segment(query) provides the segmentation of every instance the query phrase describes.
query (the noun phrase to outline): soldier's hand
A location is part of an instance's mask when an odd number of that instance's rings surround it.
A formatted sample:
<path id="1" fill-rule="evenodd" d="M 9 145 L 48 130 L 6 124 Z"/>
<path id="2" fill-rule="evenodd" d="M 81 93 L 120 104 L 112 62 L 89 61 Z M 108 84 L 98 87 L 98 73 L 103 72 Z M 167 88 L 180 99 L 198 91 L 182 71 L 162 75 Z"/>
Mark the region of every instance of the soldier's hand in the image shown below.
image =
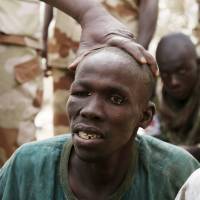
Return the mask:
<path id="1" fill-rule="evenodd" d="M 147 51 L 140 45 L 136 43 L 133 35 L 126 27 L 114 18 L 112 16 L 108 15 L 109 16 L 101 16 L 100 18 L 94 19 L 89 23 L 86 22 L 82 27 L 82 32 L 79 50 L 78 51 L 77 57 L 73 63 L 69 66 L 69 69 L 74 70 L 75 70 L 79 62 L 88 54 L 94 50 L 107 46 L 115 46 L 125 50 L 126 51 L 134 57 L 137 61 L 141 63 L 146 64 L 146 63 L 150 65 L 151 70 L 155 76 L 158 74 L 158 70 L 156 62 L 152 55 Z"/>

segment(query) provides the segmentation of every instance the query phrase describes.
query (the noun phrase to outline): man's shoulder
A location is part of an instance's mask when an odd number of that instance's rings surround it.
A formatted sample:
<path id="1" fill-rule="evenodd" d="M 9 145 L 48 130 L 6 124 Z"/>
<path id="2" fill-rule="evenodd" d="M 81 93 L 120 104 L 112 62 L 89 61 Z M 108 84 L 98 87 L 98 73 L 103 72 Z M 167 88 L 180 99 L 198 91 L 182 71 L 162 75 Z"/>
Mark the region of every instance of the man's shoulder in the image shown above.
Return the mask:
<path id="1" fill-rule="evenodd" d="M 15 199 L 14 194 L 10 191 L 14 191 L 20 184 L 20 190 L 22 195 L 33 197 L 38 196 L 42 197 L 39 199 L 44 199 L 45 194 L 47 199 L 51 199 L 47 196 L 51 195 L 50 190 L 56 185 L 58 180 L 59 166 L 61 154 L 64 144 L 71 141 L 71 135 L 61 135 L 63 136 L 54 137 L 46 140 L 28 143 L 23 145 L 18 149 L 15 152 L 11 157 L 4 165 L 0 170 L 0 200 L 4 194 L 6 199 Z M 43 192 L 40 193 L 42 187 Z M 34 197 L 29 199 L 35 199 Z"/>
<path id="2" fill-rule="evenodd" d="M 71 139 L 71 134 L 63 134 L 61 135 L 52 137 L 47 139 L 36 141 L 31 142 L 23 144 L 19 149 L 30 148 L 42 147 L 46 148 L 44 147 L 58 148 L 64 144 L 66 142 Z"/>
<path id="3" fill-rule="evenodd" d="M 172 179 L 175 178 L 174 174 L 176 174 L 176 179 L 178 175 L 179 176 L 184 178 L 188 176 L 196 169 L 200 166 L 199 162 L 190 154 L 186 151 L 181 148 L 171 144 L 162 141 L 153 137 L 144 135 L 138 135 L 137 138 L 139 149 L 139 153 L 141 153 L 142 160 L 149 166 L 150 166 L 153 171 L 154 168 L 157 172 L 167 176 Z"/>
<path id="4" fill-rule="evenodd" d="M 17 167 L 23 168 L 29 170 L 38 168 L 44 164 L 51 163 L 51 165 L 53 165 L 57 163 L 60 158 L 61 153 L 63 148 L 63 145 L 71 140 L 71 136 L 70 134 L 66 134 L 64 135 L 63 135 L 44 140 L 27 143 L 18 148 L 7 162 L 2 169 L 10 167 L 19 168 Z"/>
<path id="5" fill-rule="evenodd" d="M 71 137 L 71 134 L 64 134 L 59 136 L 58 136 L 43 140 L 39 141 L 30 142 L 23 145 L 19 148 L 17 150 L 14 154 L 13 156 L 15 156 L 15 153 L 17 156 L 34 155 L 32 156 L 44 155 L 48 155 L 57 153 L 61 152 L 65 143 L 70 141 Z"/>

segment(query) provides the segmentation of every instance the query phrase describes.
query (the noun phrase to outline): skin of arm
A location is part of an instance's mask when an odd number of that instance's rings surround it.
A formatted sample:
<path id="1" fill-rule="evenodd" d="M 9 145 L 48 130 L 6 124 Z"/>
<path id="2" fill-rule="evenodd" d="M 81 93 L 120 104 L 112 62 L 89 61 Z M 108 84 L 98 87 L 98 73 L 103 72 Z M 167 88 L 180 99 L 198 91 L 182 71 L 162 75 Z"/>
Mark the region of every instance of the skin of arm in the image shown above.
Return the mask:
<path id="1" fill-rule="evenodd" d="M 43 33 L 43 49 L 42 56 L 47 59 L 47 47 L 48 33 L 49 25 L 53 18 L 53 7 L 47 4 L 45 4 L 45 11 L 44 18 Z"/>
<path id="2" fill-rule="evenodd" d="M 72 17 L 78 22 L 82 25 L 81 21 L 85 18 L 83 16 L 88 12 L 95 9 L 99 12 L 100 10 L 100 13 L 104 10 L 103 7 L 99 6 L 100 5 L 97 1 L 93 0 L 83 0 L 85 1 L 77 0 L 42 0 L 45 2 L 48 4 L 49 4 L 54 7 L 56 7 Z M 96 13 L 97 16 L 100 14 Z"/>
<path id="3" fill-rule="evenodd" d="M 153 36 L 156 28 L 158 13 L 158 0 L 140 0 L 139 9 L 139 25 L 137 42 L 142 45 L 145 49 L 148 49 L 149 44 L 152 39 Z"/>
<path id="4" fill-rule="evenodd" d="M 158 75 L 158 70 L 156 62 L 154 58 L 140 45 L 136 43 L 132 34 L 125 26 L 109 14 L 97 0 L 42 0 L 52 6 L 56 7 L 72 17 L 81 25 L 82 29 L 80 44 L 77 57 L 73 63 L 68 68 L 72 70 L 75 70 L 78 64 L 85 56 L 95 49 L 101 48 L 107 46 L 115 46 L 125 50 L 137 60 L 141 63 L 148 63 L 154 75 Z"/>

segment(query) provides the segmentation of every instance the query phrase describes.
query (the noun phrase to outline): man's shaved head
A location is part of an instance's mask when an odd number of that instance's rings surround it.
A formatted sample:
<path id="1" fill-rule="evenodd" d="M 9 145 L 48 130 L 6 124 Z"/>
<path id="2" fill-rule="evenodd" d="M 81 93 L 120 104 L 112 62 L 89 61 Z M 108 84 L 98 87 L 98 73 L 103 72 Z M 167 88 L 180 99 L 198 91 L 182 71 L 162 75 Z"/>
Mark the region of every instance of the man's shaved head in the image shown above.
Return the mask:
<path id="1" fill-rule="evenodd" d="M 188 57 L 196 59 L 197 55 L 196 56 L 195 46 L 192 42 L 188 36 L 182 33 L 174 33 L 163 37 L 160 41 L 157 48 L 156 53 L 156 58 L 160 68 L 162 68 L 162 64 L 163 64 L 170 61 L 170 62 L 177 61 L 177 57 L 181 59 L 185 57 Z"/>
<path id="2" fill-rule="evenodd" d="M 164 84 L 163 86 L 166 93 L 174 99 L 179 100 L 186 100 L 192 93 L 194 88 L 197 83 L 199 69 L 197 60 L 197 56 L 194 45 L 188 36 L 187 36 L 182 33 L 174 33 L 166 36 L 161 39 L 158 45 L 156 52 L 156 57 L 160 71 L 161 78 Z"/>

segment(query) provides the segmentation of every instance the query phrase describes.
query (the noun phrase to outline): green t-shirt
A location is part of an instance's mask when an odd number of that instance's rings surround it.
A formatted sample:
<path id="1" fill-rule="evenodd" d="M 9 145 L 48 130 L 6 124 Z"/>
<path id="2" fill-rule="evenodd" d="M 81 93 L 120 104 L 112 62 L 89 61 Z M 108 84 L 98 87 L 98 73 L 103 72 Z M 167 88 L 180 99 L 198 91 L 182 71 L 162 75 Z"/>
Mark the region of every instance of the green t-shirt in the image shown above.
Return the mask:
<path id="1" fill-rule="evenodd" d="M 69 187 L 67 165 L 71 149 L 73 148 L 70 135 L 64 135 L 62 136 L 56 137 L 43 141 L 26 144 L 19 148 L 0 170 L 0 199 L 5 200 L 54 200 L 75 199 Z M 133 147 L 134 147 L 134 158 L 131 166 L 123 183 L 113 195 L 110 199 L 134 200 L 170 200 L 174 199 L 178 191 L 185 181 L 194 170 L 200 167 L 200 164 L 187 152 L 179 148 L 161 141 L 149 136 L 142 136 L 138 135 L 135 140 Z"/>

